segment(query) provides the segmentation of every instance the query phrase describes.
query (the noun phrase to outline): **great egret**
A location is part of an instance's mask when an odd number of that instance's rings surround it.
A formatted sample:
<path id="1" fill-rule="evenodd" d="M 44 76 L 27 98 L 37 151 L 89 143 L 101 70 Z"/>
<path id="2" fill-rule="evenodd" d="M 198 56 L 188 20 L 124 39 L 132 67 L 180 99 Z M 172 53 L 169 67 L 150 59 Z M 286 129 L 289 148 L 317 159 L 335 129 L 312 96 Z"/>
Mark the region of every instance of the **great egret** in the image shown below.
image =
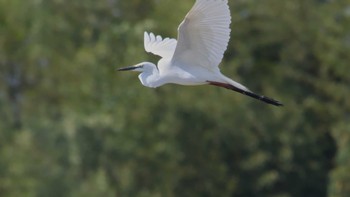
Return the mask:
<path id="1" fill-rule="evenodd" d="M 178 29 L 178 40 L 166 38 L 164 40 L 160 35 L 156 36 L 152 33 L 144 32 L 144 46 L 146 51 L 162 57 L 157 65 L 149 62 L 143 62 L 133 66 L 117 69 L 120 71 L 127 71 L 131 70 L 141 72 L 139 79 L 144 86 L 155 88 L 168 83 L 184 85 L 200 85 L 207 84 L 226 88 L 254 98 L 276 106 L 283 106 L 280 102 L 268 97 L 257 95 L 241 84 L 232 80 L 221 73 L 218 66 L 222 59 L 230 38 L 230 28 L 231 18 L 228 4 L 228 0 L 196 0 L 194 5 L 180 25 Z"/>

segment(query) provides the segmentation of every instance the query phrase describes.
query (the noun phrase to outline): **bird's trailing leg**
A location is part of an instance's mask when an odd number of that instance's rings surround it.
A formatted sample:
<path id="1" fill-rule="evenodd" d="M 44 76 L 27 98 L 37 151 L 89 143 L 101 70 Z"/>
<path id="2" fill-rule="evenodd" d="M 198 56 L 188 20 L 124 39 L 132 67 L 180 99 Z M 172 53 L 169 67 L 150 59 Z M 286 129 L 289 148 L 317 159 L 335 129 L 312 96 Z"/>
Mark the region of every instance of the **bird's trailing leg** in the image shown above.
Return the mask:
<path id="1" fill-rule="evenodd" d="M 240 93 L 251 97 L 262 101 L 266 103 L 271 104 L 277 106 L 283 106 L 283 104 L 278 101 L 275 100 L 271 98 L 265 96 L 261 96 L 252 92 L 244 90 L 243 90 L 232 85 L 227 83 L 216 82 L 212 81 L 208 81 L 209 85 L 212 85 L 216 86 L 221 87 L 235 91 Z"/>

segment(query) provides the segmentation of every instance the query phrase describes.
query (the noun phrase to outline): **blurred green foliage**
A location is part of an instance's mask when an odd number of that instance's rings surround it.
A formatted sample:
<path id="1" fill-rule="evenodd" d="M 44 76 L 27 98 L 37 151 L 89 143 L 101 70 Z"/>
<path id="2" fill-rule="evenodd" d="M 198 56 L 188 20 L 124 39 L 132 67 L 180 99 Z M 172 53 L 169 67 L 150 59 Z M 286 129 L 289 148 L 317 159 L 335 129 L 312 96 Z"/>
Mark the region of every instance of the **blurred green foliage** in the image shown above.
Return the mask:
<path id="1" fill-rule="evenodd" d="M 99 196 L 140 197 L 181 196 L 236 196 L 245 197 L 254 196 L 293 197 L 297 196 L 338 197 L 350 196 L 350 77 L 349 73 L 350 51 L 350 0 L 230 0 L 232 18 L 232 31 L 230 43 L 221 67 L 224 73 L 245 84 L 253 90 L 283 101 L 286 107 L 280 108 L 270 106 L 224 89 L 203 86 L 191 87 L 168 85 L 155 89 L 142 87 L 134 73 L 115 73 L 116 68 L 148 60 L 156 62 L 157 58 L 145 53 L 143 47 L 143 30 L 171 37 L 176 37 L 176 28 L 195 1 L 143 0 L 66 1 L 62 0 L 0 0 L 0 196 L 12 197 L 23 196 Z"/>

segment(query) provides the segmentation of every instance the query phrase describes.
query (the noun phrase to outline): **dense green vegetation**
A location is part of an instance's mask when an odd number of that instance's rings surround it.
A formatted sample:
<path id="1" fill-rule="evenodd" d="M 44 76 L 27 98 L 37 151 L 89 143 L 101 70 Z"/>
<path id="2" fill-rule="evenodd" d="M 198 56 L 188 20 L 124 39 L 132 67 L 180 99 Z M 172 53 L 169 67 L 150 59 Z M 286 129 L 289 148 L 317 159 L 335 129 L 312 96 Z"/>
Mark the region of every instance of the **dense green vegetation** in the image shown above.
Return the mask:
<path id="1" fill-rule="evenodd" d="M 131 0 L 83 1 L 47 0 L 0 0 L 0 196 L 8 197 L 61 196 L 176 197 L 234 196 L 239 197 L 262 196 L 285 197 L 345 197 L 350 195 L 350 79 L 349 71 L 350 55 L 350 0 L 230 0 L 232 27 L 231 40 L 221 67 L 224 73 L 255 91 L 280 100 L 286 105 L 282 108 L 274 107 L 227 90 L 208 86 L 192 87 L 168 85 L 155 89 L 144 88 L 139 82 L 135 73 L 116 73 L 116 68 L 133 64 L 146 60 L 156 62 L 158 58 L 145 53 L 143 47 L 143 30 L 175 38 L 177 26 L 195 1 L 184 0 Z"/>

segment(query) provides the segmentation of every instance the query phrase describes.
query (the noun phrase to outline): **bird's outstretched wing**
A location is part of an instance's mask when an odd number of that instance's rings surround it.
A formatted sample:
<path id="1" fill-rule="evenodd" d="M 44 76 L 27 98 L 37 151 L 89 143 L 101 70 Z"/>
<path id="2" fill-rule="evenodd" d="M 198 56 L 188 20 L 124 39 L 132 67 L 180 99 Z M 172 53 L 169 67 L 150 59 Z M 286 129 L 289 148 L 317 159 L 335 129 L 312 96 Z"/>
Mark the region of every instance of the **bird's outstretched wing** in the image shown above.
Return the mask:
<path id="1" fill-rule="evenodd" d="M 177 40 L 175 39 L 165 38 L 163 39 L 160 35 L 156 36 L 152 33 L 148 34 L 147 32 L 144 32 L 144 47 L 146 51 L 162 57 L 168 59 L 166 58 L 171 59 L 173 55 L 177 44 Z"/>
<path id="2" fill-rule="evenodd" d="M 179 62 L 183 65 L 190 66 L 202 66 L 214 71 L 218 71 L 218 66 L 222 59 L 225 51 L 227 47 L 230 36 L 230 28 L 231 18 L 227 0 L 196 0 L 194 5 L 180 25 L 178 29 L 178 42 L 172 60 L 174 62 Z"/>

